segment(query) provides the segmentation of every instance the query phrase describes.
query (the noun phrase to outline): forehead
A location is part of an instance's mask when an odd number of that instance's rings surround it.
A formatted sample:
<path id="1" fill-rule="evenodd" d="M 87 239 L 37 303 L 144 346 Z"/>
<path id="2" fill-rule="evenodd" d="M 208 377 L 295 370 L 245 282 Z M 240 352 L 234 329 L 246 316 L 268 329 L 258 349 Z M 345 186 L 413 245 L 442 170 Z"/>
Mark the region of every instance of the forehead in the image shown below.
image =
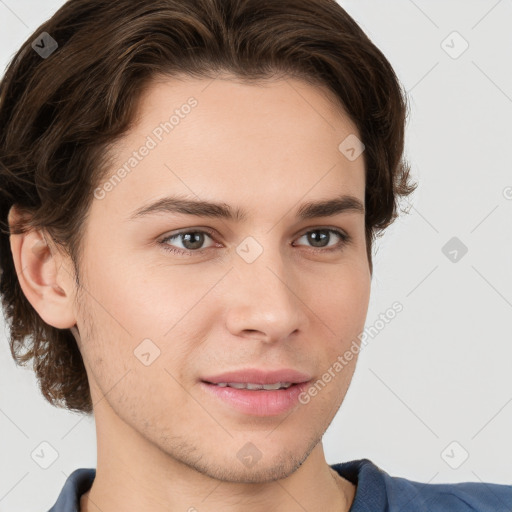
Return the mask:
<path id="1" fill-rule="evenodd" d="M 228 124 L 236 124 L 238 129 L 245 125 L 245 131 L 240 134 L 261 132 L 262 128 L 270 133 L 273 126 L 284 127 L 286 133 L 304 133 L 315 129 L 357 133 L 356 127 L 335 95 L 327 86 L 317 84 L 313 85 L 292 77 L 251 81 L 243 81 L 235 77 L 223 75 L 213 79 L 206 78 L 200 79 L 181 75 L 174 77 L 156 76 L 145 88 L 139 99 L 134 133 L 141 129 L 147 132 L 156 122 L 162 120 L 162 115 L 166 120 L 175 111 L 183 110 L 189 98 L 195 98 L 199 108 L 193 107 L 194 118 L 200 119 L 204 125 L 208 120 L 218 122 L 217 129 L 228 128 Z M 291 124 L 295 120 L 301 120 L 298 125 Z"/>
<path id="2" fill-rule="evenodd" d="M 112 185 L 101 206 L 117 201 L 132 205 L 142 204 L 147 200 L 162 197 L 169 192 L 225 202 L 234 206 L 257 196 L 260 210 L 262 199 L 270 204 L 287 199 L 292 202 L 313 197 L 334 197 L 342 193 L 349 193 L 364 200 L 364 155 L 352 161 L 340 150 L 340 144 L 349 137 L 360 137 L 356 126 L 325 87 L 316 86 L 291 78 L 254 83 L 244 83 L 228 78 L 205 79 L 159 77 L 148 85 L 141 97 L 131 130 L 115 145 L 113 163 L 105 180 L 111 179 Z"/>

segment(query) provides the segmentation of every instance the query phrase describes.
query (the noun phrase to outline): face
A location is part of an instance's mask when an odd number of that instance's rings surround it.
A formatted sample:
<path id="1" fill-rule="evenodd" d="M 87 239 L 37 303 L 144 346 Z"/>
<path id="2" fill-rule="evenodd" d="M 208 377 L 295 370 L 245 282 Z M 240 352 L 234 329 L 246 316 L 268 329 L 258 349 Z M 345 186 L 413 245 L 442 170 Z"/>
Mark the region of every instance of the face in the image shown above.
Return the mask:
<path id="1" fill-rule="evenodd" d="M 111 172 L 97 188 L 84 233 L 84 248 L 76 313 L 81 348 L 91 386 L 97 424 L 108 416 L 177 461 L 215 478 L 227 481 L 265 482 L 291 474 L 317 445 L 344 399 L 356 364 L 357 354 L 340 368 L 335 364 L 353 344 L 363 329 L 368 306 L 371 278 L 366 252 L 364 213 L 354 208 L 338 208 L 336 214 L 317 210 L 314 216 L 300 216 L 301 206 L 350 196 L 364 205 L 365 177 L 363 155 L 355 160 L 347 158 L 337 147 L 350 135 L 359 136 L 354 124 L 335 106 L 325 90 L 291 79 L 249 86 L 229 79 L 179 81 L 175 78 L 154 82 L 144 95 L 134 127 L 117 146 Z M 205 382 L 242 382 L 244 377 L 226 376 L 222 373 L 250 369 L 263 374 L 246 374 L 246 381 L 256 383 L 260 380 L 294 382 L 287 390 L 239 390 Z M 176 211 L 170 202 L 142 215 L 139 210 L 170 196 L 184 200 L 217 203 L 232 210 L 233 217 L 213 215 L 222 209 L 188 211 L 184 204 Z M 265 374 L 288 369 L 296 373 L 269 375 Z M 173 126 L 161 127 L 174 113 Z"/>

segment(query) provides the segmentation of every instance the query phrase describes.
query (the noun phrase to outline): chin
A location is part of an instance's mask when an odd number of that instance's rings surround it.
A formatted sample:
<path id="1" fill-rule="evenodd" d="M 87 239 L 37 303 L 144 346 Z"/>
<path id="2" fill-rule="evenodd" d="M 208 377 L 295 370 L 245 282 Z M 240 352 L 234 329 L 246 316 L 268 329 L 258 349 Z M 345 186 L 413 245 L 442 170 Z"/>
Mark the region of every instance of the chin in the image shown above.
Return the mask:
<path id="1" fill-rule="evenodd" d="M 282 458 L 278 457 L 275 461 L 260 461 L 252 467 L 245 467 L 239 462 L 226 461 L 226 465 L 210 464 L 212 465 L 205 464 L 206 461 L 202 460 L 203 464 L 197 463 L 194 467 L 195 470 L 210 477 L 220 481 L 232 483 L 259 483 L 263 484 L 286 478 L 297 470 L 303 462 L 287 457 Z"/>
<path id="2" fill-rule="evenodd" d="M 231 440 L 230 445 L 223 446 L 218 454 L 213 450 L 206 455 L 196 458 L 194 462 L 188 464 L 193 469 L 214 479 L 226 482 L 239 483 L 266 483 L 285 478 L 294 473 L 305 461 L 321 439 L 317 436 L 313 439 L 297 439 L 292 447 L 289 443 L 285 447 L 280 439 L 271 440 L 267 430 L 261 439 L 257 440 L 254 436 L 245 436 L 243 441 Z"/>

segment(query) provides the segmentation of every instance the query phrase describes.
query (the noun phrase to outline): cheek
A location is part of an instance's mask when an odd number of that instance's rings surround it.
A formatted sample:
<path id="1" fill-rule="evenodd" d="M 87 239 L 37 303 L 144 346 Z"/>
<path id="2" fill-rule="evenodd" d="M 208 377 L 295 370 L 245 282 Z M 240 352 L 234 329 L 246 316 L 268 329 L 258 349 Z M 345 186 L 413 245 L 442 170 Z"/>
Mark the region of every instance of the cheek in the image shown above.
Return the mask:
<path id="1" fill-rule="evenodd" d="M 349 342 L 363 330 L 369 303 L 371 283 L 369 273 L 363 268 L 351 267 L 347 266 L 339 267 L 339 271 L 331 272 L 318 281 L 316 288 L 311 288 L 309 303 L 311 308 L 318 316 L 334 339 L 344 344 Z M 321 282 L 323 284 L 322 289 L 317 285 Z"/>
<path id="2" fill-rule="evenodd" d="M 174 381 L 169 373 L 181 382 L 186 382 L 187 370 L 192 363 L 194 351 L 204 338 L 204 330 L 214 324 L 206 294 L 219 278 L 214 276 L 197 282 L 192 274 L 192 265 L 184 272 L 177 268 L 157 267 L 126 259 L 115 265 L 116 258 L 112 255 L 110 259 L 98 257 L 89 267 L 83 298 L 87 315 L 82 320 L 82 324 L 94 327 L 89 333 L 84 355 L 90 362 L 103 391 L 108 391 L 125 372 L 130 371 L 129 380 L 136 384 L 144 396 L 143 388 L 148 385 L 169 387 Z"/>
<path id="3" fill-rule="evenodd" d="M 87 269 L 87 282 L 85 286 L 90 297 L 97 304 L 92 304 L 99 326 L 108 325 L 116 332 L 122 333 L 123 337 L 131 337 L 134 342 L 138 339 L 151 338 L 160 338 L 189 310 L 195 285 L 184 282 L 177 269 L 156 268 L 148 264 L 143 257 L 129 256 L 106 251 L 102 253 L 98 253 L 91 259 Z"/>

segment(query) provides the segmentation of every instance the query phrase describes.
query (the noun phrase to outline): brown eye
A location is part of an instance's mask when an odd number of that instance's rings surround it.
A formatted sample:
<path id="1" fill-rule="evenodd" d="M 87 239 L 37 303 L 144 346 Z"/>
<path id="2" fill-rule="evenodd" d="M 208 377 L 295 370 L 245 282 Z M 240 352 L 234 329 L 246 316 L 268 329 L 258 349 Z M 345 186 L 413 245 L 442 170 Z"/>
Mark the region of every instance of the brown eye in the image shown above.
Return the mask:
<path id="1" fill-rule="evenodd" d="M 306 237 L 307 242 L 311 244 L 312 248 L 318 251 L 324 251 L 340 250 L 350 241 L 350 237 L 344 233 L 338 230 L 329 228 L 317 228 L 306 233 L 300 237 L 302 238 Z M 329 246 L 329 242 L 333 239 L 332 234 L 335 234 L 341 241 L 336 244 Z"/>
<path id="2" fill-rule="evenodd" d="M 190 254 L 194 252 L 200 252 L 204 249 L 203 246 L 205 242 L 205 237 L 211 238 L 210 233 L 202 230 L 191 230 L 187 231 L 183 231 L 169 236 L 160 241 L 160 243 L 165 250 L 175 253 L 182 254 Z M 182 249 L 174 247 L 167 242 L 173 241 L 174 240 L 181 240 L 183 247 Z"/>

